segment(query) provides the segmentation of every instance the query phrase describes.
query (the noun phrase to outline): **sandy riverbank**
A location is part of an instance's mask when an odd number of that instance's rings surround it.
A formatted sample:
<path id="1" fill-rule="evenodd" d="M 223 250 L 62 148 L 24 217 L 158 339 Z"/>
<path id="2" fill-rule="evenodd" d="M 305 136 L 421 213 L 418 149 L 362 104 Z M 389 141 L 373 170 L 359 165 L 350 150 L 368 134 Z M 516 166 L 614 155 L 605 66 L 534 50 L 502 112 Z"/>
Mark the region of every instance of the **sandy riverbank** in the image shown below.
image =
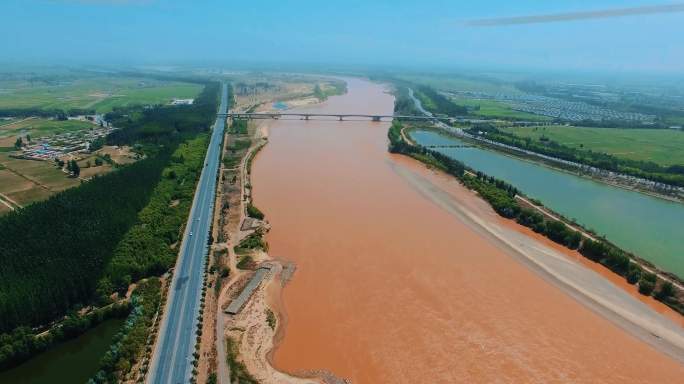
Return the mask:
<path id="1" fill-rule="evenodd" d="M 529 230 L 509 220 L 503 220 L 472 192 L 460 185 L 455 179 L 449 180 L 450 176 L 435 172 L 425 172 L 417 167 L 414 160 L 396 159 L 395 171 L 404 178 L 423 195 L 487 238 L 509 254 L 515 257 L 545 279 L 561 289 L 587 307 L 607 318 L 624 329 L 684 364 L 684 318 L 654 299 L 639 301 L 625 289 L 608 280 L 572 256 L 582 257 L 575 252 L 563 252 L 550 241 L 539 236 L 530 235 Z"/>
<path id="2" fill-rule="evenodd" d="M 223 288 L 219 298 L 219 306 L 216 321 L 220 343 L 217 349 L 219 382 L 226 383 L 230 368 L 226 364 L 226 338 L 230 338 L 237 345 L 238 359 L 259 383 L 321 383 L 316 377 L 326 377 L 329 384 L 338 381 L 327 372 L 309 372 L 301 375 L 312 379 L 302 378 L 286 374 L 275 369 L 272 364 L 272 353 L 282 336 L 284 327 L 280 324 L 286 323 L 286 316 L 281 304 L 282 289 L 294 271 L 293 264 L 283 272 L 283 264 L 273 258 L 266 252 L 258 252 L 252 255 L 257 264 L 270 264 L 271 271 L 238 315 L 228 315 L 224 313 L 225 307 L 236 297 L 252 275 L 253 271 L 236 269 L 237 256 L 231 248 L 252 231 L 241 229 L 244 218 L 244 203 L 250 199 L 251 190 L 242 187 L 251 183 L 247 163 L 251 153 L 258 153 L 259 147 L 267 142 L 269 127 L 276 122 L 272 120 L 257 120 L 255 131 L 252 135 L 253 145 L 242 160 L 238 169 L 240 192 L 231 205 L 231 215 L 225 229 L 228 239 L 227 244 L 231 276 Z M 319 103 L 318 99 L 307 97 L 298 99 L 292 99 L 287 102 L 288 107 L 307 106 Z M 270 104 L 263 104 L 256 110 L 260 112 L 273 111 Z M 275 326 L 271 326 L 267 320 L 269 310 L 276 318 Z M 235 200 L 240 201 L 238 205 L 234 204 Z"/>

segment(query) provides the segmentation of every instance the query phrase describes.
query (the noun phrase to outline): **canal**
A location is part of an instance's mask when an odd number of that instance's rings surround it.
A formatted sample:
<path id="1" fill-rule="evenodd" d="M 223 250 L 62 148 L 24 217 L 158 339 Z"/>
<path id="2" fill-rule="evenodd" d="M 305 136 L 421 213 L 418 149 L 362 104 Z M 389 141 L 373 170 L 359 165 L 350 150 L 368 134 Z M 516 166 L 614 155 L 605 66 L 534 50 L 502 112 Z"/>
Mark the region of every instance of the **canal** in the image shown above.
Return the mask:
<path id="1" fill-rule="evenodd" d="M 585 227 L 605 236 L 608 240 L 665 270 L 684 278 L 684 249 L 683 234 L 681 226 L 684 221 L 684 205 L 597 182 L 489 150 L 476 147 L 467 148 L 436 148 L 436 150 L 450 157 L 461 161 L 472 168 L 508 182 L 512 184 L 529 196 L 540 200 L 549 208 L 577 221 Z M 411 131 L 411 138 L 421 145 L 443 145 L 464 144 L 460 139 L 428 130 Z"/>
<path id="2" fill-rule="evenodd" d="M 85 383 L 97 372 L 100 360 L 108 349 L 115 335 L 119 331 L 125 320 L 121 319 L 112 319 L 106 321 L 77 338 L 60 344 L 17 367 L 4 372 L 0 372 L 0 383 L 7 384 L 24 384 Z"/>

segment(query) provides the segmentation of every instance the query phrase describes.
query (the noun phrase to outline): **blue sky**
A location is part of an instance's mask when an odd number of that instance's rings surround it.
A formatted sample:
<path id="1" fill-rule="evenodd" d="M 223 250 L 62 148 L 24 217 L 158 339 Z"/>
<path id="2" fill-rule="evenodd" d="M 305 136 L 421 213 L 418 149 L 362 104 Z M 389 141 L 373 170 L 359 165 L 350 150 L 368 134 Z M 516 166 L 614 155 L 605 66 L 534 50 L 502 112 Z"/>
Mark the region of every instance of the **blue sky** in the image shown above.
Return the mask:
<path id="1" fill-rule="evenodd" d="M 55 63 L 94 63 L 163 64 L 186 63 L 206 64 L 227 62 L 358 64 L 394 67 L 577 69 L 616 71 L 684 72 L 684 13 L 677 13 L 551 23 L 487 27 L 468 27 L 464 22 L 475 19 L 596 10 L 660 4 L 664 1 L 562 0 L 470 1 L 466 2 L 428 0 L 416 1 L 394 0 L 305 1 L 301 0 L 259 1 L 253 0 L 1 0 L 0 8 L 0 61 Z"/>

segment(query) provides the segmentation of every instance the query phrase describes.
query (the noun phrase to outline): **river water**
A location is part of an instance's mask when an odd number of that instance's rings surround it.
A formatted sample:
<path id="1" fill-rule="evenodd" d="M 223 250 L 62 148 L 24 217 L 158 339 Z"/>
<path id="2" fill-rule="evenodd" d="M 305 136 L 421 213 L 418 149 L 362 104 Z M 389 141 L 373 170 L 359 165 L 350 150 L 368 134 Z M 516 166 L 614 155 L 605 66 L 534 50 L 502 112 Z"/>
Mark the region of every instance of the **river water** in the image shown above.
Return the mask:
<path id="1" fill-rule="evenodd" d="M 684 278 L 684 204 L 676 203 L 596 182 L 488 150 L 475 147 L 468 148 L 436 148 L 437 151 L 456 159 L 477 170 L 509 182 L 530 196 L 541 200 L 545 205 L 567 217 L 575 219 L 584 226 L 592 229 L 624 249 L 628 250 L 663 269 Z M 411 133 L 411 137 L 422 145 L 441 145 L 466 144 L 457 138 L 445 136 L 433 131 L 416 131 Z"/>
<path id="2" fill-rule="evenodd" d="M 267 236 L 272 257 L 296 262 L 297 270 L 281 295 L 286 318 L 283 337 L 272 356 L 275 367 L 295 375 L 323 369 L 358 383 L 480 382 L 523 383 L 572 382 L 577 383 L 676 382 L 684 376 L 683 366 L 633 337 L 543 280 L 487 239 L 425 197 L 404 179 L 397 170 L 405 169 L 431 177 L 432 173 L 415 161 L 387 153 L 387 123 L 279 120 L 269 128 L 269 142 L 254 161 L 252 177 L 255 204 L 264 211 L 273 228 Z M 380 85 L 350 78 L 346 95 L 332 97 L 321 105 L 307 110 L 322 113 L 392 114 L 393 98 Z M 485 203 L 455 183 L 449 193 L 479 210 L 483 218 L 500 221 Z"/>
<path id="3" fill-rule="evenodd" d="M 114 336 L 120 329 L 123 324 L 124 319 L 111 319 L 100 324 L 79 337 L 63 343 L 39 355 L 17 367 L 5 372 L 0 372 L 0 383 L 7 384 L 25 384 L 84 383 L 98 371 L 100 361 L 109 348 Z"/>

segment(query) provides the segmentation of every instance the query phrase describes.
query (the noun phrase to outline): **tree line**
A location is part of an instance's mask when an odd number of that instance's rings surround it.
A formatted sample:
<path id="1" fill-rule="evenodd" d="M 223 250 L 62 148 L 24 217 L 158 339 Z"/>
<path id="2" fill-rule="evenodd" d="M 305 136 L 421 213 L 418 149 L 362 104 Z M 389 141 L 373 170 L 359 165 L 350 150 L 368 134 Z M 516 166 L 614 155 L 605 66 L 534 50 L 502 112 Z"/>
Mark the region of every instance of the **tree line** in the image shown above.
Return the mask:
<path id="1" fill-rule="evenodd" d="M 602 169 L 621 173 L 662 183 L 679 186 L 684 186 L 684 166 L 676 165 L 665 167 L 652 162 L 620 158 L 606 153 L 579 149 L 563 145 L 547 138 L 543 141 L 536 141 L 529 138 L 522 138 L 510 133 L 502 131 L 490 124 L 478 124 L 467 130 L 470 134 L 477 135 L 481 132 L 486 132 L 488 139 L 509 145 L 565 160 L 574 162 Z"/>
<path id="2" fill-rule="evenodd" d="M 402 115 L 409 116 L 418 114 L 418 111 L 416 109 L 414 101 L 409 97 L 408 92 L 408 87 L 401 85 L 396 87 L 394 94 L 395 96 L 394 115 Z"/>
<path id="3" fill-rule="evenodd" d="M 428 102 L 423 105 L 427 110 L 434 114 L 444 114 L 450 116 L 461 116 L 468 115 L 468 111 L 466 107 L 458 105 L 454 103 L 446 97 L 429 86 L 423 85 L 419 85 L 416 90 L 420 99 L 428 98 Z"/>
<path id="4" fill-rule="evenodd" d="M 153 319 L 161 304 L 161 284 L 159 278 L 152 278 L 140 283 L 136 288 L 131 298 L 131 311 L 122 329 L 116 334 L 110 347 L 100 361 L 98 372 L 89 380 L 87 384 L 104 383 L 119 383 L 138 360 L 148 338 L 149 330 L 153 323 Z"/>
<path id="5" fill-rule="evenodd" d="M 207 131 L 215 119 L 220 96 L 220 84 L 216 82 L 208 82 L 203 90 L 191 105 L 169 105 L 116 107 L 104 116 L 106 120 L 119 129 L 111 133 L 106 140 L 108 145 L 122 145 L 139 141 L 157 144 L 161 144 L 178 141 L 185 136 Z"/>
<path id="6" fill-rule="evenodd" d="M 111 305 L 84 315 L 73 313 L 69 314 L 57 327 L 37 337 L 31 328 L 25 326 L 15 328 L 12 332 L 0 335 L 0 371 L 14 367 L 57 344 L 78 336 L 93 327 L 108 319 L 125 317 L 130 311 L 130 307 L 128 301 Z"/>
<path id="7" fill-rule="evenodd" d="M 67 110 L 55 108 L 49 108 L 29 107 L 27 108 L 4 108 L 0 109 L 0 117 L 32 117 L 55 118 L 59 120 L 65 120 L 69 116 L 91 115 L 96 113 L 94 109 L 74 108 L 67 109 Z"/>
<path id="8" fill-rule="evenodd" d="M 195 106 L 168 107 L 169 116 L 162 116 L 160 112 L 129 116 L 132 120 L 123 131 L 128 131 L 115 139 L 124 145 L 139 142 L 146 143 L 150 149 L 147 158 L 57 194 L 48 199 L 0 217 L 0 333 L 23 325 L 34 326 L 45 325 L 59 319 L 70 310 L 89 303 L 105 304 L 108 294 L 128 281 L 161 271 L 176 256 L 169 248 L 182 225 L 201 165 L 206 147 L 206 135 L 191 144 L 180 145 L 181 141 L 207 130 L 216 113 L 220 88 L 216 82 L 206 86 Z M 163 145 L 153 145 L 158 139 L 138 134 L 150 125 L 159 126 L 184 127 L 181 132 L 173 128 L 162 132 L 176 132 L 163 140 Z M 163 240 L 157 242 L 139 240 L 158 237 Z M 140 231 L 149 227 L 157 232 Z M 178 205 L 171 204 L 178 199 Z"/>
<path id="9" fill-rule="evenodd" d="M 46 324 L 62 316 L 70 309 L 90 302 L 99 279 L 105 270 L 117 245 L 126 233 L 138 220 L 138 212 L 146 206 L 170 156 L 167 150 L 155 156 L 135 163 L 103 176 L 94 177 L 91 181 L 59 193 L 42 202 L 38 202 L 0 217 L 0 305 L 0 331 L 8 331 L 20 325 L 38 326 Z"/>
<path id="10" fill-rule="evenodd" d="M 172 246 L 178 242 L 189 213 L 196 183 L 200 176 L 209 139 L 204 133 L 179 145 L 171 157 L 164 170 L 161 178 L 155 187 L 147 204 L 138 214 L 138 221 L 132 226 L 113 250 L 112 257 L 97 288 L 98 297 L 103 300 L 114 291 L 125 292 L 130 283 L 148 276 L 161 274 L 174 265 L 179 246 Z"/>

